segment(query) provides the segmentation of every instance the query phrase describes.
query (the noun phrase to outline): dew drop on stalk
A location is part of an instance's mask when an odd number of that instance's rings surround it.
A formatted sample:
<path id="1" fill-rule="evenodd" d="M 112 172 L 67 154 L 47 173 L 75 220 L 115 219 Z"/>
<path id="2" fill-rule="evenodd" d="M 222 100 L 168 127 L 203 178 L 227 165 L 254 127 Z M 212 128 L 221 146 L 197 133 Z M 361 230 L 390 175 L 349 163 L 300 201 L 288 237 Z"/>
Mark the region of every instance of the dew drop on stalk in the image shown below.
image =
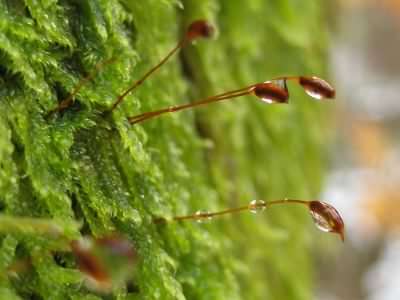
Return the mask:
<path id="1" fill-rule="evenodd" d="M 269 82 L 270 82 L 274 84 L 282 89 L 286 91 L 288 91 L 287 85 L 287 81 L 284 77 L 283 79 L 274 79 L 270 81 L 266 81 Z"/>
<path id="2" fill-rule="evenodd" d="M 195 214 L 196 221 L 199 223 L 203 223 L 203 222 L 211 220 L 213 218 L 210 216 L 210 212 L 206 211 L 197 211 Z"/>
<path id="3" fill-rule="evenodd" d="M 250 212 L 256 214 L 265 210 L 266 209 L 266 205 L 265 201 L 261 200 L 252 200 L 249 204 L 249 206 L 248 207 Z"/>

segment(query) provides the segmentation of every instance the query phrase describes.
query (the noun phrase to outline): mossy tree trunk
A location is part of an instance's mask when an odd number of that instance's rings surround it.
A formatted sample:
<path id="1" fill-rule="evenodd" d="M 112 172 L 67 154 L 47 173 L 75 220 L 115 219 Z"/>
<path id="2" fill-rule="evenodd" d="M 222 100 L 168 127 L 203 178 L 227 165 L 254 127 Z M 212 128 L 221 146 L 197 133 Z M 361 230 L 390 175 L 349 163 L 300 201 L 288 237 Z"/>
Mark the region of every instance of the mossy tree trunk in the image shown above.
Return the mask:
<path id="1" fill-rule="evenodd" d="M 291 86 L 291 105 L 266 106 L 250 98 L 167 116 L 141 125 L 129 126 L 126 116 L 237 88 L 283 74 L 324 74 L 324 58 L 325 40 L 322 1 L 306 0 L 301 1 L 289 0 L 274 1 L 190 0 L 179 1 L 79 0 L 54 1 L 44 0 L 0 0 L 0 210 L 3 215 L 52 218 L 66 222 L 77 220 L 82 223 L 81 232 L 71 232 L 71 236 L 87 235 L 100 236 L 117 230 L 134 242 L 139 254 L 139 262 L 133 279 L 136 289 L 120 289 L 107 296 L 96 294 L 85 288 L 73 258 L 65 252 L 56 252 L 41 235 L 0 232 L 0 299 L 96 299 L 105 297 L 123 299 L 311 299 L 310 250 L 312 242 L 308 219 L 303 210 L 278 208 L 257 216 L 244 215 L 199 225 L 192 223 L 155 226 L 152 217 L 190 213 L 197 210 L 212 210 L 246 203 L 255 198 L 267 199 L 288 197 L 309 198 L 318 196 L 323 169 L 327 109 L 303 96 L 302 91 Z M 188 47 L 129 97 L 111 116 L 105 117 L 100 113 L 110 106 L 117 95 L 171 49 L 188 23 L 197 18 L 207 18 L 219 27 L 219 36 L 214 41 L 203 41 Z M 48 118 L 48 114 L 97 63 L 114 56 L 117 62 L 107 66 L 79 92 L 72 107 Z M 8 266 L 22 257 L 32 257 L 32 268 L 15 278 L 4 275 Z"/>

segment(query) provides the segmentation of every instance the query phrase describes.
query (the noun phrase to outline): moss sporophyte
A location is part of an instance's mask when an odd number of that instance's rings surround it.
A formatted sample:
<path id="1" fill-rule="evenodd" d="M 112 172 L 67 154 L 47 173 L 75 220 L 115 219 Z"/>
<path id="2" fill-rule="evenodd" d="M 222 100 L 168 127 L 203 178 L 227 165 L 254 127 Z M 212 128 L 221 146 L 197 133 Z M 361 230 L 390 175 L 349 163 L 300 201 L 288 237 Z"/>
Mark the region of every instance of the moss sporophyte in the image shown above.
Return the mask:
<path id="1" fill-rule="evenodd" d="M 248 205 L 215 212 L 202 211 L 198 211 L 192 214 L 181 216 L 176 216 L 169 220 L 162 218 L 153 219 L 155 223 L 167 223 L 173 221 L 196 221 L 200 223 L 221 216 L 229 214 L 234 214 L 249 211 L 253 213 L 259 213 L 272 206 L 283 204 L 288 205 L 295 204 L 307 207 L 314 223 L 319 230 L 338 234 L 343 242 L 344 240 L 344 223 L 342 218 L 338 211 L 328 203 L 320 201 L 307 201 L 295 199 L 285 199 L 281 200 L 270 201 L 266 202 L 262 200 L 252 200 Z"/>
<path id="2" fill-rule="evenodd" d="M 265 103 L 270 104 L 284 104 L 289 102 L 289 94 L 287 83 L 290 81 L 300 85 L 309 96 L 317 100 L 332 99 L 335 97 L 335 90 L 327 81 L 315 76 L 282 76 L 267 81 L 254 84 L 238 89 L 211 96 L 184 105 L 173 106 L 128 117 L 129 124 L 136 124 L 157 117 L 161 115 L 212 103 L 220 101 L 232 99 L 242 96 L 249 95 L 253 95 Z M 215 216 L 247 210 L 253 211 L 262 210 L 269 206 L 283 203 L 287 204 L 294 203 L 306 205 L 309 209 L 314 221 L 318 228 L 325 231 L 338 233 L 344 240 L 344 224 L 341 217 L 333 207 L 326 203 L 318 201 L 286 200 L 279 200 L 266 203 L 260 200 L 262 202 L 254 202 L 257 206 L 252 205 L 236 208 L 214 213 L 201 212 L 191 215 L 172 218 L 177 221 L 188 220 L 195 220 L 200 221 L 211 218 Z M 110 112 L 116 109 L 122 102 L 128 94 L 138 87 L 149 77 L 168 61 L 171 56 L 188 43 L 200 38 L 208 38 L 213 36 L 215 30 L 211 24 L 204 20 L 198 20 L 191 23 L 188 27 L 183 38 L 178 43 L 161 61 L 146 72 L 143 76 L 117 97 L 109 110 Z M 59 105 L 55 111 L 60 111 L 68 107 L 81 87 L 94 76 L 95 71 L 81 80 L 80 82 L 70 95 L 63 101 Z M 114 60 L 110 59 L 95 66 L 97 71 Z M 154 220 L 158 223 L 166 219 L 160 218 Z"/>
<path id="3" fill-rule="evenodd" d="M 285 104 L 289 102 L 288 81 L 300 85 L 309 96 L 317 100 L 331 99 L 335 98 L 335 90 L 327 81 L 315 76 L 282 76 L 263 82 L 253 84 L 237 89 L 211 96 L 186 104 L 168 107 L 128 117 L 128 122 L 133 125 L 162 115 L 221 101 L 248 95 L 253 95 L 263 102 L 269 104 Z M 114 236 L 99 239 L 87 238 L 70 241 L 69 246 L 76 259 L 78 267 L 88 278 L 91 285 L 100 290 L 109 290 L 117 281 L 121 283 L 121 279 L 115 280 L 113 278 L 126 278 L 119 273 L 114 275 L 110 262 L 122 258 L 122 261 L 131 264 L 136 261 L 136 252 L 127 240 L 119 237 Z M 308 201 L 288 199 L 265 202 L 261 200 L 253 200 L 248 205 L 215 212 L 199 211 L 193 214 L 181 216 L 176 216 L 171 219 L 160 217 L 154 218 L 154 223 L 162 224 L 174 221 L 186 221 L 191 220 L 202 222 L 222 215 L 239 213 L 245 211 L 257 213 L 279 204 L 291 205 L 295 204 L 305 206 L 308 210 L 317 228 L 323 231 L 338 234 L 344 241 L 344 223 L 340 215 L 335 208 L 325 202 L 317 201 Z M 196 39 L 213 37 L 214 27 L 204 20 L 197 20 L 190 24 L 183 37 L 171 51 L 157 64 L 148 70 L 140 79 L 135 81 L 115 99 L 110 107 L 106 112 L 111 113 L 123 102 L 127 95 L 137 88 L 171 58 L 177 52 L 183 47 Z M 71 106 L 74 98 L 85 83 L 91 80 L 100 69 L 114 61 L 114 59 L 109 59 L 96 65 L 94 71 L 80 81 L 67 98 L 60 102 L 56 109 L 52 110 L 49 114 L 60 112 Z"/>

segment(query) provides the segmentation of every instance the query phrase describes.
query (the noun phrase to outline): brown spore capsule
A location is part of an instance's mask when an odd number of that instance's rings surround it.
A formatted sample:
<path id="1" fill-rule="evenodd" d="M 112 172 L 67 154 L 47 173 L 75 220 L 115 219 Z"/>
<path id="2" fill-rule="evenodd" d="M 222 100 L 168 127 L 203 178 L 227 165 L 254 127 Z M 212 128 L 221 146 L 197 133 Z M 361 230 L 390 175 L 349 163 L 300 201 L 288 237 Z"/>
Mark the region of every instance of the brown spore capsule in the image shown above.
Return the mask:
<path id="1" fill-rule="evenodd" d="M 319 100 L 326 99 L 331 99 L 335 97 L 335 89 L 326 81 L 320 78 L 313 76 L 310 77 L 302 76 L 300 77 L 299 78 L 299 83 L 304 89 L 307 94 L 312 97 Z"/>
<path id="2" fill-rule="evenodd" d="M 205 20 L 196 20 L 190 24 L 187 30 L 186 35 L 187 39 L 192 40 L 199 38 L 211 38 L 214 34 L 215 30 L 213 26 L 208 22 Z"/>
<path id="3" fill-rule="evenodd" d="M 260 83 L 255 85 L 252 90 L 253 94 L 259 98 L 263 101 L 270 104 L 273 103 L 287 103 L 289 98 L 289 94 L 286 88 L 285 84 L 283 88 L 272 82 L 263 82 L 265 83 Z"/>
<path id="4" fill-rule="evenodd" d="M 315 224 L 318 229 L 325 232 L 331 232 L 339 234 L 343 242 L 344 240 L 344 223 L 342 218 L 339 213 L 334 207 L 327 203 L 320 201 L 310 201 L 309 204 L 309 210 Z"/>
<path id="5" fill-rule="evenodd" d="M 89 244 L 85 244 L 86 241 L 71 241 L 71 249 L 77 260 L 79 270 L 83 273 L 99 282 L 104 284 L 108 284 L 110 280 L 109 275 L 101 261 L 99 261 L 99 258 L 95 256 L 92 252 L 91 246 Z"/>

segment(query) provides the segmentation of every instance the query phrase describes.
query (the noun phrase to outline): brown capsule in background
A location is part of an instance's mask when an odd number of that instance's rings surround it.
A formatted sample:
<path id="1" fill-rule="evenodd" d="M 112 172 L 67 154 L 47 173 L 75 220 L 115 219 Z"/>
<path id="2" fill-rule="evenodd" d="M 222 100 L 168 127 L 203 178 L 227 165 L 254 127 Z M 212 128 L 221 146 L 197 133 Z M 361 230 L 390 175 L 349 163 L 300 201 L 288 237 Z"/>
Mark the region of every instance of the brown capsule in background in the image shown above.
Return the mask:
<path id="1" fill-rule="evenodd" d="M 313 98 L 320 100 L 325 99 L 331 99 L 335 97 L 335 90 L 329 83 L 322 79 L 318 77 L 314 76 L 309 77 L 305 76 L 301 76 L 298 80 L 299 80 L 299 84 L 303 87 L 306 93 Z"/>
<path id="2" fill-rule="evenodd" d="M 205 20 L 197 20 L 193 22 L 189 25 L 189 26 L 186 33 L 186 38 L 189 40 L 193 40 L 199 38 L 211 38 L 214 34 L 215 30 L 213 26 L 208 22 Z"/>
<path id="3" fill-rule="evenodd" d="M 342 218 L 339 213 L 334 207 L 327 203 L 320 201 L 310 201 L 308 204 L 310 213 L 317 228 L 325 232 L 329 232 L 336 233 L 340 235 L 342 241 L 344 241 L 344 223 Z"/>
<path id="4" fill-rule="evenodd" d="M 107 292 L 124 284 L 130 277 L 137 258 L 136 251 L 129 240 L 116 234 L 111 235 L 94 239 L 90 237 L 83 238 L 77 241 L 72 241 L 71 246 L 72 252 L 76 259 L 79 270 L 86 276 L 88 287 L 101 292 Z"/>
<path id="5" fill-rule="evenodd" d="M 286 85 L 286 80 L 284 80 L 283 87 L 281 87 L 278 85 L 272 82 L 267 81 L 267 82 L 256 84 L 252 90 L 252 93 L 263 101 L 270 104 L 273 103 L 288 103 L 289 95 Z"/>
<path id="6" fill-rule="evenodd" d="M 78 266 L 79 270 L 90 278 L 104 286 L 108 288 L 111 284 L 111 280 L 109 275 L 104 265 L 99 259 L 93 252 L 93 247 L 91 241 L 85 239 L 81 240 L 75 240 L 70 243 L 72 251 L 77 261 Z"/>

